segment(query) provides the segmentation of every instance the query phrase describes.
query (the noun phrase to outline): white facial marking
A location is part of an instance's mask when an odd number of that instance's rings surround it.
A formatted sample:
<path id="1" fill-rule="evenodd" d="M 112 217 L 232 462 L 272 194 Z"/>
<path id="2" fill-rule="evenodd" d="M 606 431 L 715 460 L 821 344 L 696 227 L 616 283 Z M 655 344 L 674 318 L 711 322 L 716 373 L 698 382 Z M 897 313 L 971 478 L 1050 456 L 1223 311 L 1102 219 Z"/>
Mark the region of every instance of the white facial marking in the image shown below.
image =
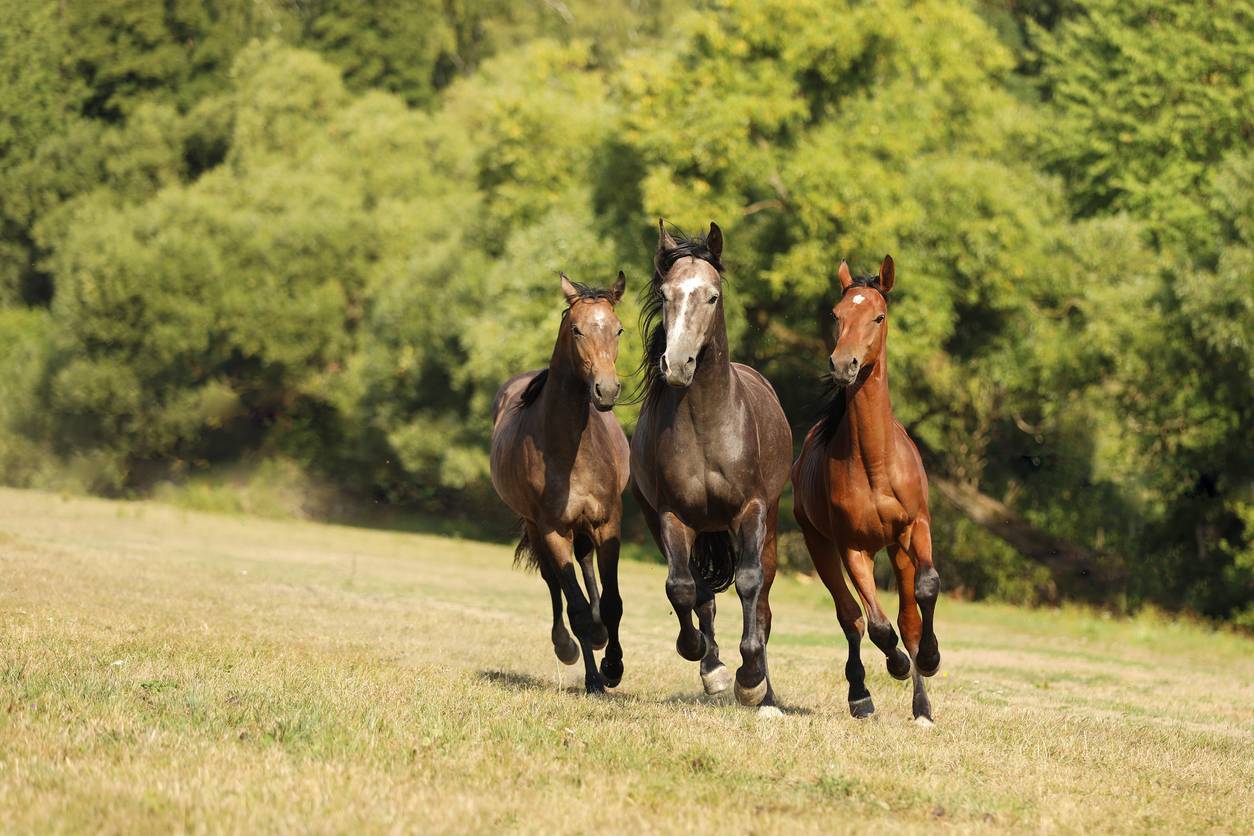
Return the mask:
<path id="1" fill-rule="evenodd" d="M 694 307 L 694 299 L 696 291 L 709 284 L 708 279 L 703 276 L 700 270 L 696 265 L 692 265 L 678 278 L 673 294 L 678 304 L 678 312 L 671 330 L 676 334 L 683 334 L 686 320 Z"/>
<path id="2" fill-rule="evenodd" d="M 851 300 L 854 305 L 860 304 L 865 301 L 865 297 L 861 294 L 856 294 Z"/>

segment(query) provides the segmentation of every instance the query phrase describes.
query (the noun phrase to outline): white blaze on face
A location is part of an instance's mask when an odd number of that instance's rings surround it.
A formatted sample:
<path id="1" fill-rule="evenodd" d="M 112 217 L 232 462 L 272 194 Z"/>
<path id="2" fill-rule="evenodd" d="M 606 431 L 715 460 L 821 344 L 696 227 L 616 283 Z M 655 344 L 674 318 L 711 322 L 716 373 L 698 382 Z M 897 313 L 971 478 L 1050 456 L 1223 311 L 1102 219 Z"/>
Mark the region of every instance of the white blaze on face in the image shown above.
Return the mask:
<path id="1" fill-rule="evenodd" d="M 678 336 L 684 334 L 686 322 L 690 316 L 696 303 L 697 291 L 708 283 L 695 265 L 680 277 L 672 292 L 674 301 L 678 309 L 671 332 Z"/>
<path id="2" fill-rule="evenodd" d="M 861 294 L 856 294 L 851 300 L 854 305 L 858 305 L 865 301 L 865 297 Z"/>

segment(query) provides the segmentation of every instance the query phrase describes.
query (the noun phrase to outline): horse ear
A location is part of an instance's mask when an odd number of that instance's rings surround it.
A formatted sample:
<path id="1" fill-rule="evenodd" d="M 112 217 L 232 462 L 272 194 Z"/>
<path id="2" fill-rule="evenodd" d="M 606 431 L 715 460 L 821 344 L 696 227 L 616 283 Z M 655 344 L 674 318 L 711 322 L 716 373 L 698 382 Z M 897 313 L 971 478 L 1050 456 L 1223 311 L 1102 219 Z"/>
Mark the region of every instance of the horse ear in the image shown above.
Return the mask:
<path id="1" fill-rule="evenodd" d="M 720 228 L 715 222 L 711 221 L 709 231 L 706 237 L 706 244 L 709 249 L 716 259 L 721 259 L 721 255 L 723 248 L 723 236 Z"/>
<path id="2" fill-rule="evenodd" d="M 624 273 L 620 270 L 618 273 L 617 278 L 614 284 L 611 288 L 611 292 L 613 296 L 613 302 L 616 306 L 620 302 L 624 294 L 626 282 Z"/>
<path id="3" fill-rule="evenodd" d="M 675 248 L 676 243 L 666 229 L 664 220 L 660 217 L 658 221 L 659 236 L 657 249 L 659 253 Z"/>
<path id="4" fill-rule="evenodd" d="M 879 275 L 879 282 L 881 290 L 886 294 L 892 291 L 895 279 L 895 266 L 891 255 L 886 255 L 881 265 Z"/>
<path id="5" fill-rule="evenodd" d="M 840 282 L 842 293 L 852 285 L 853 279 L 846 261 L 842 260 L 839 266 L 838 273 L 838 277 Z"/>
<path id="6" fill-rule="evenodd" d="M 578 290 L 564 272 L 560 273 L 561 287 L 562 292 L 568 305 L 573 305 L 578 299 L 580 294 Z"/>

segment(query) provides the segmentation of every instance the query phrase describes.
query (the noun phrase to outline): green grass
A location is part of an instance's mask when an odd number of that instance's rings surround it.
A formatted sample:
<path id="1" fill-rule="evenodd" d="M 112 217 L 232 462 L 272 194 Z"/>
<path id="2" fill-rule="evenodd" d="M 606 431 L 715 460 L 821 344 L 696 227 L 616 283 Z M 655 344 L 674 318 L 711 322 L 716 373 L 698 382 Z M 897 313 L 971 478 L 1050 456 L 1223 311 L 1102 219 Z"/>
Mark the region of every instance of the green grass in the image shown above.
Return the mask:
<path id="1" fill-rule="evenodd" d="M 887 677 L 879 653 L 866 654 L 879 718 L 856 723 L 846 713 L 842 646 L 826 591 L 791 577 L 777 582 L 771 671 L 787 716 L 767 721 L 723 698 L 702 696 L 695 666 L 677 657 L 661 566 L 624 564 L 626 677 L 612 697 L 586 699 L 579 669 L 559 666 L 549 649 L 547 595 L 539 578 L 512 571 L 509 548 L 429 536 L 194 512 L 155 503 L 120 503 L 0 490 L 0 831 L 633 831 L 851 831 L 953 827 L 965 830 L 1248 831 L 1254 827 L 1254 640 L 1154 616 L 1118 621 L 1077 610 L 1035 611 L 943 600 L 937 609 L 944 668 L 930 683 L 938 726 L 924 730 L 910 723 L 908 687 Z M 725 596 L 719 636 L 733 666 L 739 629 L 739 603 Z"/>

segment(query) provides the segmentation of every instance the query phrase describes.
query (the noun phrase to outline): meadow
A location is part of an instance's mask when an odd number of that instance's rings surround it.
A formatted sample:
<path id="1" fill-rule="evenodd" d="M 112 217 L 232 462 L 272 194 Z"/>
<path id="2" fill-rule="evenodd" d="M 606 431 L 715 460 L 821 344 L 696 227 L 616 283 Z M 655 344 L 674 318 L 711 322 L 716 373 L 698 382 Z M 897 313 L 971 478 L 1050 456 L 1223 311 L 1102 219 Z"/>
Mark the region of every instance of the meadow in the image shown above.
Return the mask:
<path id="1" fill-rule="evenodd" d="M 929 730 L 910 723 L 908 684 L 889 679 L 879 655 L 866 654 L 879 716 L 861 723 L 847 716 L 843 675 L 844 648 L 825 589 L 800 577 L 783 578 L 775 585 L 771 669 L 786 715 L 771 721 L 700 689 L 696 668 L 677 657 L 661 566 L 629 561 L 623 564 L 625 679 L 608 698 L 585 698 L 579 669 L 559 666 L 549 649 L 546 594 L 539 578 L 512 569 L 509 547 L 434 536 L 197 512 L 152 502 L 118 502 L 0 489 L 0 832 L 195 832 L 260 830 L 458 832 L 854 831 L 951 827 L 963 830 L 1249 832 L 1254 826 L 1254 646 L 1248 638 L 1150 614 L 1124 621 L 1077 609 L 1029 610 L 943 598 L 937 612 L 944 666 L 930 683 L 938 724 Z M 729 664 L 735 664 L 739 609 L 726 597 L 719 629 Z"/>

